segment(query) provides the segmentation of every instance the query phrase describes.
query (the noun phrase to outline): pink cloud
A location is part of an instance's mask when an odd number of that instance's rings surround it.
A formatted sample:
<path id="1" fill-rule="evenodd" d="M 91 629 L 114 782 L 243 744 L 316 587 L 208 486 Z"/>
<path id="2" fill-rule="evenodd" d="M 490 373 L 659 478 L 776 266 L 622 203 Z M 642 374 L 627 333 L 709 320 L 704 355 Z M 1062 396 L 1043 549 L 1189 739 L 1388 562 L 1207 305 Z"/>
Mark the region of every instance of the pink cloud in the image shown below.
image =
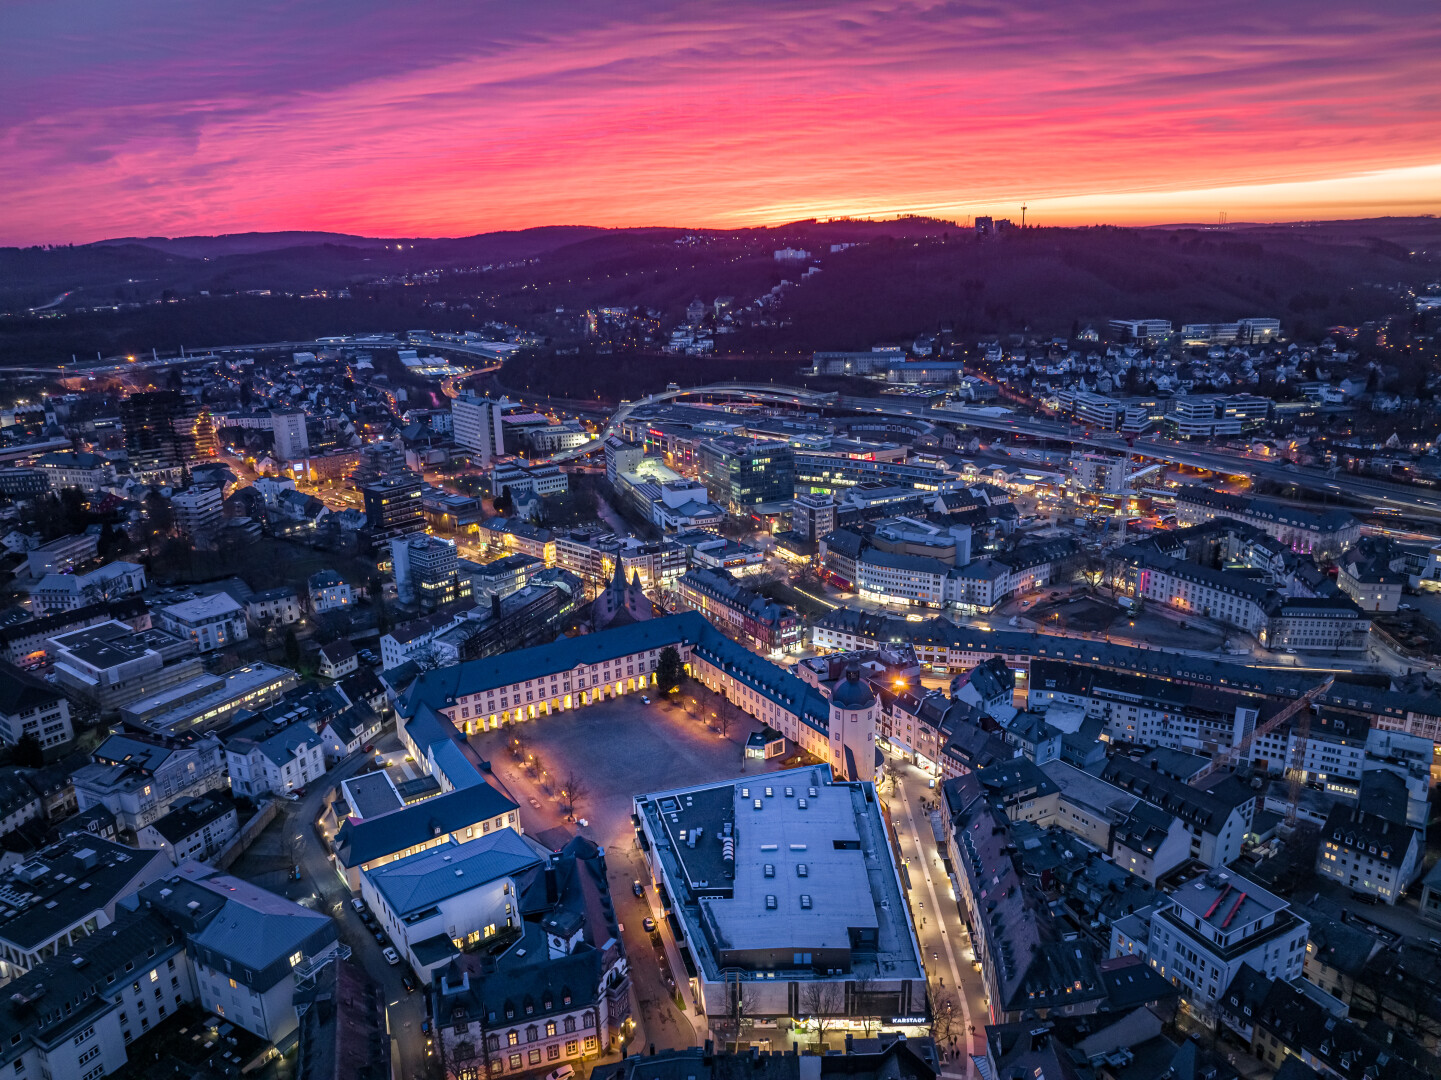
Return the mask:
<path id="1" fill-rule="evenodd" d="M 1422 0 L 1366 10 L 1332 1 L 1177 5 L 1167 0 L 986 3 L 460 4 L 273 4 L 242 9 L 143 1 L 5 7 L 0 32 L 14 56 L 0 71 L 0 191 L 6 192 L 1 241 L 79 241 L 114 235 L 318 227 L 389 235 L 445 235 L 549 223 L 729 225 L 819 213 L 932 210 L 1055 199 L 1071 220 L 1127 220 L 1116 194 L 1225 189 L 1240 184 L 1313 180 L 1441 162 L 1441 29 Z M 1435 208 L 1437 193 L 1418 186 L 1411 209 Z M 1215 196 L 1196 196 L 1207 216 Z"/>

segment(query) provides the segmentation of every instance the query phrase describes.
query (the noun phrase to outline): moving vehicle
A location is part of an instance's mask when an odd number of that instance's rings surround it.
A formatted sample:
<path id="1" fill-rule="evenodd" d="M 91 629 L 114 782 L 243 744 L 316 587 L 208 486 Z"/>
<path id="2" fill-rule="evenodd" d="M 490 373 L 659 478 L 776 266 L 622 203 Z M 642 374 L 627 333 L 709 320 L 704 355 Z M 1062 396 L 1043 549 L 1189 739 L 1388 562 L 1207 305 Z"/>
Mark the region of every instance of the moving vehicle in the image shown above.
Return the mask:
<path id="1" fill-rule="evenodd" d="M 407 973 L 402 976 L 402 983 L 407 993 L 414 993 L 417 987 L 416 982 L 412 975 Z"/>
<path id="2" fill-rule="evenodd" d="M 294 802 L 299 800 L 299 796 L 293 792 L 280 792 L 281 797 L 288 801 Z"/>
<path id="3" fill-rule="evenodd" d="M 644 896 L 644 889 L 642 883 L 638 880 L 633 881 L 633 892 L 635 896 L 640 897 Z"/>
<path id="4" fill-rule="evenodd" d="M 399 964 L 400 960 L 399 955 L 393 947 L 387 947 L 383 950 L 382 955 L 388 964 L 394 966 Z"/>

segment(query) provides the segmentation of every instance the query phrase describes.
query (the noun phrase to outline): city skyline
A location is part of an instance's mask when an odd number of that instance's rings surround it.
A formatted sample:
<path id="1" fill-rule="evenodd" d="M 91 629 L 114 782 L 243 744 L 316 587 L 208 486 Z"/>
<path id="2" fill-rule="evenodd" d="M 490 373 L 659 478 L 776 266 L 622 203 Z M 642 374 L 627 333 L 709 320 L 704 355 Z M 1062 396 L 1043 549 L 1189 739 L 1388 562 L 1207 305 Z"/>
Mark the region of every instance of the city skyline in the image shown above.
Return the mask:
<path id="1" fill-rule="evenodd" d="M 81 243 L 115 236 L 313 229 L 398 237 L 454 235 L 544 225 L 743 227 L 811 217 L 998 214 L 1044 225 L 1306 220 L 1436 212 L 1441 181 L 1441 123 L 1435 111 L 1437 34 L 1419 3 L 1359 11 L 1332 3 L 1178 9 L 1165 3 L 728 5 L 369 6 L 272 4 L 237 23 L 228 15 L 146 2 L 121 9 L 77 3 L 9 9 L 0 18 L 13 53 L 0 78 L 7 109 L 0 174 L 9 204 L 0 244 Z"/>

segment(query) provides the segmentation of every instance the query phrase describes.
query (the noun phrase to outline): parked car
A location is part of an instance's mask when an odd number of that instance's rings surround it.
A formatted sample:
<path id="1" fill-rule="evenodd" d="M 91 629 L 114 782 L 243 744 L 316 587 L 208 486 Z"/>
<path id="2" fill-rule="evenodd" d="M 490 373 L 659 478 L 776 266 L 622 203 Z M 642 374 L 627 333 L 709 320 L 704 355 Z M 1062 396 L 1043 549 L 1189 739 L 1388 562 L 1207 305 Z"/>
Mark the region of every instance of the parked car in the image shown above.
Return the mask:
<path id="1" fill-rule="evenodd" d="M 299 796 L 292 792 L 281 792 L 280 796 L 286 800 L 293 802 L 298 801 Z"/>
<path id="2" fill-rule="evenodd" d="M 644 889 L 641 881 L 635 880 L 633 883 L 633 892 L 635 896 L 640 897 L 644 896 Z"/>
<path id="3" fill-rule="evenodd" d="M 383 946 L 386 944 L 386 937 L 384 933 L 377 928 L 373 930 L 373 936 L 377 943 Z"/>
<path id="4" fill-rule="evenodd" d="M 362 898 L 357 897 L 351 900 L 351 905 L 355 911 L 364 914 L 367 910 L 367 906 L 365 902 Z"/>
<path id="5" fill-rule="evenodd" d="M 402 976 L 402 983 L 407 993 L 414 993 L 416 989 L 416 982 L 412 975 L 407 973 Z"/>
<path id="6" fill-rule="evenodd" d="M 382 954 L 388 964 L 394 966 L 399 964 L 400 958 L 394 947 L 386 947 Z"/>
<path id="7" fill-rule="evenodd" d="M 646 916 L 643 921 L 643 928 L 647 933 L 654 932 L 656 928 L 655 920 L 652 917 Z"/>
<path id="8" fill-rule="evenodd" d="M 648 696 L 643 696 L 642 699 L 643 704 L 648 705 L 652 702 Z"/>
<path id="9" fill-rule="evenodd" d="M 571 1080 L 575 1075 L 575 1070 L 573 1066 L 569 1065 L 563 1065 L 546 1074 L 543 1080 Z"/>

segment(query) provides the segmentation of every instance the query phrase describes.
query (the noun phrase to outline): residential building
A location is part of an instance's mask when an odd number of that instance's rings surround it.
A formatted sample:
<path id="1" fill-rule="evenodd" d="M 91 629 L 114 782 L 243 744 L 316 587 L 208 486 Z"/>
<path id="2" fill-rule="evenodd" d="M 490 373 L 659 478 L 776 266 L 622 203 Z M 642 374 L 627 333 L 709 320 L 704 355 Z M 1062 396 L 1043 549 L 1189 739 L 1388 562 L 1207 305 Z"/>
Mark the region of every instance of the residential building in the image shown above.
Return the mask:
<path id="1" fill-rule="evenodd" d="M 124 432 L 126 453 L 132 467 L 142 478 L 172 472 L 177 473 L 183 466 L 192 466 L 215 457 L 218 449 L 210 410 L 195 398 L 173 389 L 129 394 L 120 404 L 120 416 Z"/>
<path id="2" fill-rule="evenodd" d="M 319 674 L 326 678 L 336 680 L 357 670 L 358 666 L 358 656 L 353 644 L 346 638 L 342 638 L 319 649 Z"/>
<path id="3" fill-rule="evenodd" d="M 117 901 L 170 871 L 170 861 L 160 852 L 141 851 L 88 834 L 70 836 L 7 868 L 0 876 L 0 894 L 5 897 L 4 911 L 0 911 L 0 982 L 8 982 L 40 965 L 45 959 L 110 925 L 116 918 Z"/>
<path id="4" fill-rule="evenodd" d="M 50 480 L 51 489 L 58 491 L 68 487 L 76 487 L 87 495 L 98 494 L 115 482 L 116 476 L 115 468 L 112 462 L 98 454 L 74 451 L 57 451 L 41 455 L 35 462 L 36 469 Z"/>
<path id="5" fill-rule="evenodd" d="M 355 598 L 354 590 L 334 570 L 322 570 L 310 576 L 307 582 L 310 609 L 317 614 L 337 610 L 346 610 L 354 604 Z"/>
<path id="6" fill-rule="evenodd" d="M 283 1045 L 298 1026 L 296 999 L 299 986 L 327 963 L 348 957 L 349 949 L 339 943 L 336 923 L 328 914 L 300 905 L 245 880 L 221 873 L 199 862 L 188 861 L 140 891 L 135 904 L 141 910 L 158 912 L 183 931 L 201 1007 L 269 1042 Z"/>
<path id="7" fill-rule="evenodd" d="M 101 603 L 110 603 L 143 592 L 147 585 L 145 571 L 142 565 L 125 561 L 114 561 L 84 574 L 48 574 L 31 588 L 31 607 L 38 614 L 72 612 L 84 607 Z"/>
<path id="8" fill-rule="evenodd" d="M 78 807 L 82 812 L 95 805 L 103 805 L 115 815 L 119 828 L 132 834 L 166 814 L 177 801 L 190 799 L 225 787 L 225 762 L 218 737 L 198 736 L 177 739 L 153 734 L 127 733 L 110 735 L 91 754 L 91 762 L 74 771 L 73 778 Z"/>
<path id="9" fill-rule="evenodd" d="M 0 737 L 6 745 L 13 746 L 26 736 L 33 737 L 43 750 L 69 743 L 74 736 L 68 702 L 64 695 L 50 684 L 24 672 L 0 666 Z"/>
<path id="10" fill-rule="evenodd" d="M 893 853 L 871 784 L 837 781 L 824 765 L 640 795 L 633 804 L 638 837 L 646 864 L 694 962 L 696 995 L 710 1017 L 730 1016 L 743 986 L 746 1013 L 755 1019 L 790 1017 L 815 1007 L 798 1004 L 819 996 L 830 1014 L 846 1018 L 911 1016 L 925 1013 L 926 977 Z M 855 979 L 869 980 L 865 998 L 843 991 Z"/>
<path id="11" fill-rule="evenodd" d="M 222 487 L 196 484 L 171 496 L 171 506 L 174 514 L 176 528 L 191 542 L 202 542 L 213 537 L 218 530 L 222 521 L 224 497 Z"/>
<path id="12" fill-rule="evenodd" d="M 162 608 L 158 613 L 162 629 L 193 642 L 200 653 L 213 651 L 246 639 L 249 633 L 244 608 L 225 592 L 216 593 Z"/>
<path id="13" fill-rule="evenodd" d="M 49 574 L 63 574 L 73 572 L 77 567 L 96 559 L 98 555 L 98 534 L 88 533 L 66 536 L 32 549 L 25 554 L 30 576 L 37 579 Z"/>
<path id="14" fill-rule="evenodd" d="M 679 579 L 676 595 L 682 608 L 702 612 L 714 623 L 732 636 L 761 652 L 778 653 L 799 649 L 804 625 L 797 613 L 744 587 L 724 570 L 710 570 L 697 567 L 690 570 Z"/>
<path id="15" fill-rule="evenodd" d="M 188 860 L 207 861 L 224 849 L 239 832 L 239 823 L 236 805 L 230 798 L 217 791 L 200 797 L 175 802 L 167 813 L 139 829 L 136 835 L 136 845 L 143 849 L 157 849 L 165 852 L 174 866 Z"/>
<path id="16" fill-rule="evenodd" d="M 303 788 L 325 773 L 324 739 L 309 725 L 298 721 L 278 726 L 262 714 L 249 721 L 243 721 L 227 732 L 224 751 L 231 790 L 235 795 L 251 798 L 280 794 Z"/>
<path id="17" fill-rule="evenodd" d="M 1225 782 L 1206 790 L 1192 786 L 1144 763 L 1120 756 L 1111 756 L 1102 773 L 1102 779 L 1157 806 L 1185 822 L 1191 837 L 1190 857 L 1210 867 L 1226 866 L 1238 859 L 1252 823 L 1255 806 L 1255 792 L 1233 777 L 1225 777 Z"/>
<path id="18" fill-rule="evenodd" d="M 1338 802 L 1332 808 L 1322 829 L 1315 864 L 1317 874 L 1336 880 L 1358 896 L 1368 896 L 1393 906 L 1415 879 L 1420 869 L 1424 848 L 1419 830 L 1360 807 Z"/>
<path id="19" fill-rule="evenodd" d="M 291 625 L 300 621 L 303 614 L 301 602 L 294 588 L 283 586 L 251 594 L 244 606 L 248 620 L 257 627 Z"/>
<path id="20" fill-rule="evenodd" d="M 1177 986 L 1191 1015 L 1214 1028 L 1222 996 L 1245 964 L 1271 978 L 1287 981 L 1301 979 L 1309 924 L 1290 909 L 1288 902 L 1232 870 L 1215 869 L 1176 888 L 1152 909 L 1145 909 L 1115 922 L 1111 935 L 1111 956 L 1140 955 L 1154 970 Z"/>

